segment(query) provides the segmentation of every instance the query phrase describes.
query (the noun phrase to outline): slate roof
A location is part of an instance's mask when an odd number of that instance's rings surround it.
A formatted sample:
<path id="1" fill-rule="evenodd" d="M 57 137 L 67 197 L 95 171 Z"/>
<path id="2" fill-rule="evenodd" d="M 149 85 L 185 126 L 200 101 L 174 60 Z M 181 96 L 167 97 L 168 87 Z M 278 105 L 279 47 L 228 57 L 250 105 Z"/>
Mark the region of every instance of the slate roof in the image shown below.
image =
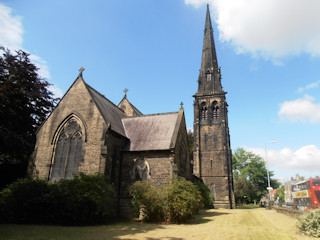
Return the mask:
<path id="1" fill-rule="evenodd" d="M 177 132 L 176 128 L 177 122 L 179 118 L 179 112 L 175 112 L 173 113 L 156 114 L 150 115 L 146 115 L 135 117 L 123 118 L 122 121 L 125 128 L 126 134 L 130 140 L 130 144 L 126 148 L 127 151 L 137 151 L 160 150 L 167 150 L 171 148 L 175 143 L 173 143 L 174 136 Z"/>
<path id="2" fill-rule="evenodd" d="M 112 130 L 118 133 L 123 136 L 126 136 L 124 128 L 121 119 L 123 117 L 125 117 L 125 113 L 109 100 L 90 86 L 87 83 L 86 86 L 89 92 L 92 97 L 105 121 L 108 123 L 110 123 L 111 129 Z"/>

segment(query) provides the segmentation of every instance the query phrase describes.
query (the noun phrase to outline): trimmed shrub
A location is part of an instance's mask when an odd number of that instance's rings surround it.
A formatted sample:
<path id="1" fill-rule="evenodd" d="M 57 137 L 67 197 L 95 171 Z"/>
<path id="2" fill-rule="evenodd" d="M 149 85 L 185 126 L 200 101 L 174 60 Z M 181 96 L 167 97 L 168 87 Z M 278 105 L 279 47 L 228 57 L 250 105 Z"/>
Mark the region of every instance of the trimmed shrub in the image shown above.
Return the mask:
<path id="1" fill-rule="evenodd" d="M 55 184 L 42 180 L 21 179 L 5 188 L 0 194 L 0 217 L 4 222 L 19 223 L 44 223 L 73 225 L 92 224 L 101 223 L 109 220 L 117 215 L 117 196 L 112 186 L 107 181 L 104 175 L 100 174 L 88 175 L 80 174 L 71 179 L 61 181 Z"/>
<path id="2" fill-rule="evenodd" d="M 178 180 L 174 180 L 170 185 L 166 187 L 166 205 L 168 216 L 168 220 L 171 222 L 179 223 L 187 221 L 192 215 L 196 213 L 199 209 L 203 207 L 201 193 L 193 183 L 184 179 L 185 178 L 179 178 Z"/>
<path id="3" fill-rule="evenodd" d="M 195 185 L 199 191 L 202 197 L 202 203 L 204 207 L 210 209 L 208 208 L 213 208 L 214 198 L 213 193 L 212 195 L 209 189 L 204 183 L 200 182 L 194 182 Z"/>
<path id="4" fill-rule="evenodd" d="M 135 211 L 138 216 L 139 213 L 139 218 L 144 221 L 153 222 L 160 222 L 165 220 L 164 206 L 164 202 L 163 189 L 161 188 L 157 188 L 146 181 L 136 181 L 131 187 L 132 202 Z"/>
<path id="5" fill-rule="evenodd" d="M 315 237 L 320 237 L 320 208 L 316 209 L 312 209 L 302 215 L 298 218 L 297 225 L 301 232 L 307 235 Z"/>
<path id="6" fill-rule="evenodd" d="M 72 179 L 66 180 L 62 180 L 57 183 L 59 190 L 58 197 L 61 204 L 58 210 L 60 223 L 70 225 L 92 224 L 104 222 L 111 218 L 114 218 L 117 214 L 117 195 L 113 188 L 107 181 L 106 177 L 101 174 L 97 174 L 89 175 L 81 174 L 76 176 Z"/>
<path id="7" fill-rule="evenodd" d="M 179 178 L 178 180 L 173 180 L 172 183 L 165 187 L 158 187 L 152 185 L 146 181 L 136 181 L 131 187 L 132 203 L 138 215 L 139 212 L 141 220 L 149 222 L 159 222 L 164 221 L 178 223 L 185 222 L 203 206 L 203 199 L 199 190 L 192 182 L 188 181 L 183 178 Z"/>
<path id="8" fill-rule="evenodd" d="M 4 222 L 21 223 L 48 223 L 53 221 L 53 217 L 51 213 L 54 211 L 54 204 L 52 204 L 55 200 L 54 193 L 58 186 L 51 184 L 44 180 L 36 179 L 38 180 L 23 179 L 19 179 L 4 189 L 0 194 L 0 214 Z"/>

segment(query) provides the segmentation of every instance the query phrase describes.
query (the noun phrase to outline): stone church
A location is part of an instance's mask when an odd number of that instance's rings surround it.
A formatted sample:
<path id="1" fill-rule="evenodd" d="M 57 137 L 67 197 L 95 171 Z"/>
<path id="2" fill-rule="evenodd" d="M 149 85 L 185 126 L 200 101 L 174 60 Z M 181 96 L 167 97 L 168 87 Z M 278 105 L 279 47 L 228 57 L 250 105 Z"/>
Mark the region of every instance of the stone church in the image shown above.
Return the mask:
<path id="1" fill-rule="evenodd" d="M 203 52 L 198 91 L 194 96 L 194 167 L 190 157 L 183 105 L 177 112 L 144 115 L 127 99 L 127 89 L 123 98 L 117 106 L 84 81 L 81 68 L 79 75 L 53 111 L 39 129 L 37 133 L 37 139 L 34 152 L 29 163 L 29 173 L 35 178 L 42 178 L 53 182 L 63 179 L 70 178 L 77 173 L 102 173 L 108 176 L 116 187 L 122 209 L 129 207 L 130 198 L 128 192 L 128 187 L 136 180 L 146 180 L 156 185 L 167 183 L 171 179 L 180 176 L 190 180 L 195 178 L 194 174 L 202 179 L 215 196 L 217 207 L 234 208 L 231 155 L 227 114 L 227 105 L 224 92 L 221 86 L 221 77 L 217 62 L 210 17 L 208 7 L 206 20 Z"/>

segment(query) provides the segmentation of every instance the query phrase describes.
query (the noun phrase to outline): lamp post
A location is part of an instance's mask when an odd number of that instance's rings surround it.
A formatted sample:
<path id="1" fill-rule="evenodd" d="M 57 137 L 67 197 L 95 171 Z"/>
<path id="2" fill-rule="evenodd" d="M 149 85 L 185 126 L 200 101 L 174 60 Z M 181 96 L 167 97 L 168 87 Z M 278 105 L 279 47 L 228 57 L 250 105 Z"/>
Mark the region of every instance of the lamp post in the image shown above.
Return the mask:
<path id="1" fill-rule="evenodd" d="M 269 192 L 269 209 L 271 209 L 271 199 L 272 201 L 271 194 L 271 190 L 273 189 L 270 185 L 270 178 L 268 166 L 267 153 L 267 144 L 272 144 L 277 142 L 275 141 L 273 141 L 269 143 L 264 143 L 265 145 L 265 157 L 267 158 L 265 158 L 267 165 L 267 171 L 268 185 L 267 189 Z"/>

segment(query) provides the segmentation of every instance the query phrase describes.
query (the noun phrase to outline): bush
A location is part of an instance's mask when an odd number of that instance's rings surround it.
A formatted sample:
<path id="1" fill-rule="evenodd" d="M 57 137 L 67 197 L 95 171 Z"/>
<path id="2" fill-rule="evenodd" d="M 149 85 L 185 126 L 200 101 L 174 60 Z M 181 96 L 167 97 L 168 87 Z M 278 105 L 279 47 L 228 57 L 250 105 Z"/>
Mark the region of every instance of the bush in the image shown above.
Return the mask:
<path id="1" fill-rule="evenodd" d="M 47 223 L 52 221 L 52 214 L 50 214 L 53 205 L 51 204 L 56 197 L 52 194 L 57 187 L 51 184 L 46 181 L 42 180 L 19 179 L 4 189 L 0 194 L 0 215 L 5 222 L 24 223 Z"/>
<path id="2" fill-rule="evenodd" d="M 320 208 L 317 209 L 311 210 L 310 210 L 299 217 L 297 223 L 298 228 L 302 231 L 301 232 L 307 235 L 315 237 L 320 237 Z"/>
<path id="3" fill-rule="evenodd" d="M 182 178 L 177 179 L 179 180 L 174 180 L 166 189 L 167 196 L 166 199 L 166 205 L 168 213 L 168 220 L 171 222 L 175 222 L 177 223 L 184 222 L 187 220 L 201 208 L 203 207 L 201 193 L 193 183 Z"/>
<path id="4" fill-rule="evenodd" d="M 202 203 L 205 208 L 212 208 L 213 206 L 214 201 L 214 197 L 211 193 L 209 189 L 204 183 L 200 182 L 194 182 L 195 185 L 199 191 L 202 197 Z"/>
<path id="5" fill-rule="evenodd" d="M 139 218 L 144 221 L 155 222 L 165 221 L 164 204 L 163 188 L 157 188 L 146 181 L 136 181 L 131 187 L 132 203 L 134 207 L 135 213 L 139 214 Z"/>
<path id="6" fill-rule="evenodd" d="M 91 224 L 104 222 L 111 218 L 115 217 L 117 213 L 117 206 L 116 208 L 117 199 L 116 194 L 113 188 L 107 181 L 105 177 L 101 174 L 89 175 L 80 174 L 69 180 L 62 180 L 55 184 L 42 180 L 21 179 L 5 188 L 0 194 L 0 217 L 4 222 L 21 223 L 48 223 L 74 225 L 77 224 Z"/>
<path id="7" fill-rule="evenodd" d="M 59 210 L 58 208 L 61 223 L 71 225 L 100 223 L 116 216 L 117 214 L 117 196 L 112 186 L 107 181 L 104 175 L 100 174 L 89 175 L 81 174 L 69 180 L 62 180 L 57 183 L 59 187 L 59 197 L 61 204 Z"/>

